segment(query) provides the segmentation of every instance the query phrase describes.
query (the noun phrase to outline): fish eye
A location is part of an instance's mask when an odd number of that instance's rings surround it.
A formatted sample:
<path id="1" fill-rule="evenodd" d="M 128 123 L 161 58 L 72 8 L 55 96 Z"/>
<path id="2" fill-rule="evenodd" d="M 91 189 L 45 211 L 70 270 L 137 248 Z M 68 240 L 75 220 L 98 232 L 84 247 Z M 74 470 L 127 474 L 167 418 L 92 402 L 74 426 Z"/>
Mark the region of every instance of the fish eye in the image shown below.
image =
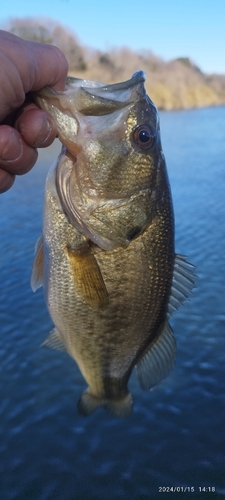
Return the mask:
<path id="1" fill-rule="evenodd" d="M 148 149 L 154 145 L 156 137 L 155 133 L 153 129 L 147 125 L 140 125 L 133 130 L 132 135 L 132 139 L 136 146 L 137 146 L 141 149 Z"/>

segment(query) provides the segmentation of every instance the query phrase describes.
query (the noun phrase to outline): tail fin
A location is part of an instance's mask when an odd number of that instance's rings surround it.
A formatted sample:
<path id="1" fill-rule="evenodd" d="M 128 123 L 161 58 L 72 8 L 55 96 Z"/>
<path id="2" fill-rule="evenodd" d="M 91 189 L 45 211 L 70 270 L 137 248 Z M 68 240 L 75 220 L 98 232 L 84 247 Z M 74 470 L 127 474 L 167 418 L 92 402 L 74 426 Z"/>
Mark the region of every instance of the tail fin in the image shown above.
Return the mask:
<path id="1" fill-rule="evenodd" d="M 78 403 L 78 410 L 81 415 L 87 416 L 94 412 L 97 408 L 103 407 L 107 409 L 113 416 L 121 418 L 128 416 L 131 412 L 133 403 L 132 397 L 130 393 L 127 393 L 125 396 L 118 399 L 107 399 L 99 398 L 92 394 L 88 388 L 82 395 Z"/>

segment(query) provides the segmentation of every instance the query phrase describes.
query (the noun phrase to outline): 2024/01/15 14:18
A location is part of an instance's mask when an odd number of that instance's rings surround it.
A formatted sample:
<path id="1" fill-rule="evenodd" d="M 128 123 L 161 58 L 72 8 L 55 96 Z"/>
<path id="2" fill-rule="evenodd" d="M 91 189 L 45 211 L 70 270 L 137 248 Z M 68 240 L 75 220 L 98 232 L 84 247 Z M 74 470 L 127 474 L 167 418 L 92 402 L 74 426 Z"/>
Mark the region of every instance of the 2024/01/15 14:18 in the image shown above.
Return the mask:
<path id="1" fill-rule="evenodd" d="M 192 487 L 188 486 L 170 486 L 165 487 L 161 486 L 159 488 L 159 492 L 163 492 L 161 493 L 168 492 L 195 492 L 195 488 L 193 485 Z M 215 487 L 207 486 L 199 486 L 198 488 L 199 492 L 203 493 L 207 493 L 212 492 L 212 493 L 216 492 L 216 488 Z"/>

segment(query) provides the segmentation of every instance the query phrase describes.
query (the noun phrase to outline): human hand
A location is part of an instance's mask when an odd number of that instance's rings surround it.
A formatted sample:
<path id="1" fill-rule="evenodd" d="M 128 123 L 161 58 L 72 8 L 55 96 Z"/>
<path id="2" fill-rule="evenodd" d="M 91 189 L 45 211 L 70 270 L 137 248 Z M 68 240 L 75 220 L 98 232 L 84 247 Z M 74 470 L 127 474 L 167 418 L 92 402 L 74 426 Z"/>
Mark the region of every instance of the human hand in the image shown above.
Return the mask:
<path id="1" fill-rule="evenodd" d="M 65 56 L 57 47 L 24 40 L 10 33 L 0 30 L 0 66 L 1 70 L 0 77 L 0 193 L 5 191 L 11 187 L 17 174 L 21 175 L 29 171 L 36 162 L 38 154 L 36 148 L 49 146 L 54 140 L 57 134 L 56 127 L 52 118 L 48 113 L 39 109 L 29 98 L 29 92 L 39 90 L 47 85 L 59 90 L 64 90 L 68 66 Z"/>

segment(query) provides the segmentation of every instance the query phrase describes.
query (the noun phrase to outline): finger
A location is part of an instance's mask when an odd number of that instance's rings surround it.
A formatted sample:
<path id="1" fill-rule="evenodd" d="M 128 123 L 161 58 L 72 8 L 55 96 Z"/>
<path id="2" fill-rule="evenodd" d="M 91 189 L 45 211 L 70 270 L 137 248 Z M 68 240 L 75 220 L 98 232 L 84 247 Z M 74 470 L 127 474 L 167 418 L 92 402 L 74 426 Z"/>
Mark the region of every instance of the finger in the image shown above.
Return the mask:
<path id="1" fill-rule="evenodd" d="M 0 30 L 1 43 L 0 48 L 0 58 L 1 76 L 0 99 L 1 104 L 0 111 L 0 121 L 20 107 L 23 103 L 28 92 L 39 90 L 47 85 L 53 87 L 58 90 L 64 90 L 68 66 L 67 60 L 64 55 L 57 47 L 24 40 L 12 34 Z"/>
<path id="2" fill-rule="evenodd" d="M 4 193 L 6 191 L 10 189 L 13 184 L 16 176 L 4 170 L 0 169 L 0 193 Z"/>
<path id="3" fill-rule="evenodd" d="M 20 133 L 13 128 L 6 125 L 0 125 L 0 168 L 12 174 L 23 174 L 29 171 L 35 163 L 37 159 L 38 154 L 36 150 L 28 145 L 24 140 Z"/>
<path id="4" fill-rule="evenodd" d="M 47 85 L 52 86 L 58 90 L 62 90 L 64 89 L 68 68 L 68 63 L 64 54 L 56 46 L 30 41 L 26 41 L 6 31 L 1 31 L 1 50 L 4 56 L 7 56 L 8 66 L 10 61 L 13 64 L 10 70 L 15 72 L 16 69 L 20 76 L 23 89 L 26 93 L 32 90 L 37 90 Z"/>
<path id="5" fill-rule="evenodd" d="M 68 62 L 65 56 L 58 47 L 51 45 L 45 45 L 35 42 L 29 42 L 34 45 L 32 47 L 33 56 L 32 54 L 33 71 L 29 85 L 28 91 L 32 90 L 38 90 L 42 88 L 47 85 L 53 87 L 58 90 L 65 90 L 65 84 L 68 71 Z"/>
<path id="6" fill-rule="evenodd" d="M 53 119 L 48 113 L 37 108 L 35 104 L 29 104 L 22 112 L 15 122 L 15 127 L 20 133 L 28 145 L 34 148 L 38 148 L 50 146 L 56 137 L 57 133 L 57 129 Z"/>

